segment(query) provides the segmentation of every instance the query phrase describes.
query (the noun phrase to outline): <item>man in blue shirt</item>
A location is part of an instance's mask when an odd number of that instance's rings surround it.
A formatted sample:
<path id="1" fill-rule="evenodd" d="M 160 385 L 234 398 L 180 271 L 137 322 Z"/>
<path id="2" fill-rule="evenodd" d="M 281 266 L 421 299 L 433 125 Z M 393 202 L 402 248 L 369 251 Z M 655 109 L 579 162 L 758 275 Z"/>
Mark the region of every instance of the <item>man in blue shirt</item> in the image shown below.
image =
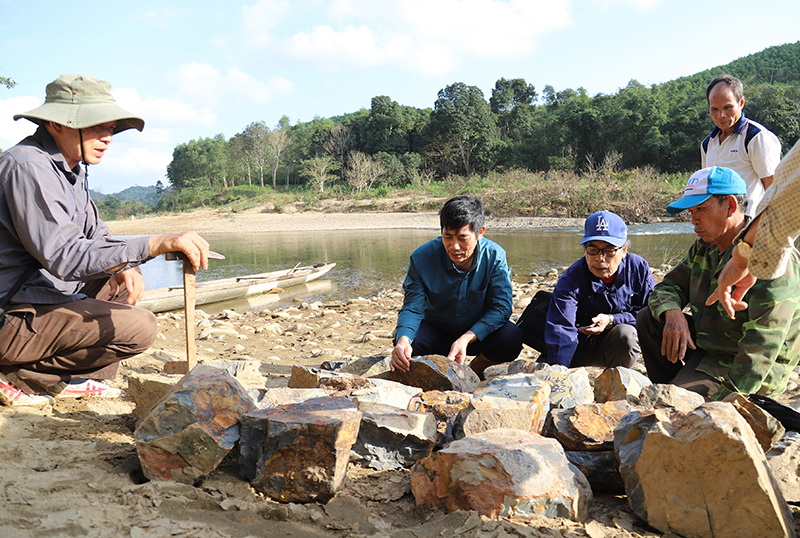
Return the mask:
<path id="1" fill-rule="evenodd" d="M 525 343 L 541 352 L 540 361 L 572 367 L 589 366 L 613 367 L 618 366 L 631 368 L 638 358 L 640 350 L 636 328 L 636 314 L 645 306 L 655 283 L 647 261 L 635 254 L 628 252 L 627 228 L 622 218 L 610 211 L 600 211 L 589 216 L 585 222 L 585 234 L 581 243 L 584 247 L 584 256 L 566 270 L 557 283 L 548 308 L 532 303 L 521 316 L 519 323 Z"/>
<path id="2" fill-rule="evenodd" d="M 441 236 L 422 245 L 412 253 L 408 271 L 403 287 L 405 294 L 403 307 L 399 313 L 391 364 L 392 369 L 409 370 L 411 357 L 433 354 L 443 355 L 463 365 L 468 355 L 475 357 L 469 365 L 482 380 L 485 368 L 493 364 L 515 360 L 522 348 L 522 338 L 519 328 L 508 320 L 512 311 L 512 291 L 505 251 L 497 244 L 485 238 L 484 204 L 475 197 L 459 196 L 447 201 L 440 212 Z"/>

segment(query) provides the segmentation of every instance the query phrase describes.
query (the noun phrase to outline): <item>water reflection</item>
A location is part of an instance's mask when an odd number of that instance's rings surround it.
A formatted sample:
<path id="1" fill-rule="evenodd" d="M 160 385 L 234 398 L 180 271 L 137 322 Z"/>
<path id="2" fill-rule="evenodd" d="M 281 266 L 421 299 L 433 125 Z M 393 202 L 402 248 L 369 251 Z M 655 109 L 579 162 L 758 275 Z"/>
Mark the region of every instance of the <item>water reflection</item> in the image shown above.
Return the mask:
<path id="1" fill-rule="evenodd" d="M 437 230 L 405 229 L 336 230 L 305 232 L 281 232 L 261 234 L 206 234 L 213 249 L 225 255 L 226 259 L 221 261 L 211 260 L 209 270 L 198 272 L 198 281 L 204 281 L 289 268 L 300 262 L 304 265 L 319 262 L 334 262 L 338 265 L 324 277 L 330 281 L 322 290 L 309 290 L 309 300 L 338 301 L 360 296 L 368 296 L 384 288 L 400 287 L 406 271 L 410 253 L 422 243 L 439 235 Z M 579 244 L 583 230 L 578 228 L 549 228 L 532 230 L 487 230 L 486 236 L 505 247 L 515 280 L 525 282 L 531 273 L 542 273 L 552 268 L 569 265 L 583 253 Z M 694 238 L 689 224 L 631 226 L 632 251 L 644 256 L 654 268 L 663 263 L 673 263 L 683 255 Z M 182 283 L 182 275 L 180 262 L 168 262 L 160 257 L 142 266 L 148 289 Z"/>

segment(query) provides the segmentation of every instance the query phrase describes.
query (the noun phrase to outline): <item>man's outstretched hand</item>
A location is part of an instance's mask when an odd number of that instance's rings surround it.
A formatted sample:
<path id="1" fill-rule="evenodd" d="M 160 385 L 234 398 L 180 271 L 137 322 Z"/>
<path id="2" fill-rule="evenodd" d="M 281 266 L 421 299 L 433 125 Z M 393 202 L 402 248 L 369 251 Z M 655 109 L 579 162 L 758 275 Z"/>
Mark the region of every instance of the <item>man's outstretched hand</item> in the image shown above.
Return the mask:
<path id="1" fill-rule="evenodd" d="M 736 312 L 744 310 L 748 307 L 748 303 L 742 300 L 747 291 L 754 285 L 757 279 L 748 272 L 748 260 L 738 255 L 735 249 L 733 255 L 720 274 L 717 288 L 708 298 L 705 305 L 710 306 L 718 301 L 732 320 Z"/>

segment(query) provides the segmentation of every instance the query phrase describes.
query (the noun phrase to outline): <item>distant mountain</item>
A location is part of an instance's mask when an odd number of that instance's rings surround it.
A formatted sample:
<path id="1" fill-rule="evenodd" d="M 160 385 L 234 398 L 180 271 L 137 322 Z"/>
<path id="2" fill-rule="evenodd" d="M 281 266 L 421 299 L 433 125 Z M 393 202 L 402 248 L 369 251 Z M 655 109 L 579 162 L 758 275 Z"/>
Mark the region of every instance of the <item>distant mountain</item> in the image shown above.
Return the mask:
<path id="1" fill-rule="evenodd" d="M 120 192 L 110 194 L 122 202 L 133 200 L 138 201 L 147 206 L 154 206 L 157 204 L 159 197 L 156 186 L 151 186 L 143 187 L 138 185 L 127 188 Z M 96 191 L 90 190 L 90 194 L 93 199 L 97 201 L 103 201 L 108 195 Z"/>

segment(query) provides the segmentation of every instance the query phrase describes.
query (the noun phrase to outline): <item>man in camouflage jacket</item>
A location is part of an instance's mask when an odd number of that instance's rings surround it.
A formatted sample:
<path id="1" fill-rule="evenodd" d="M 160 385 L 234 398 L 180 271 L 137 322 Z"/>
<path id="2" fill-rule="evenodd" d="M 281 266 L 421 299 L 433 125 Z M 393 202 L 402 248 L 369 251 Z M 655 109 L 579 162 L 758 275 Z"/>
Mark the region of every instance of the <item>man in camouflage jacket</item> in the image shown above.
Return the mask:
<path id="1" fill-rule="evenodd" d="M 731 169 L 712 167 L 698 171 L 689 179 L 682 198 L 666 207 L 673 215 L 685 209 L 690 211 L 697 239 L 683 260 L 657 284 L 649 300 L 649 309 L 642 309 L 637 318 L 637 330 L 648 375 L 654 383 L 672 383 L 697 392 L 713 400 L 718 400 L 735 391 L 745 394 L 775 395 L 784 391 L 791 373 L 800 358 L 800 257 L 795 249 L 787 270 L 782 277 L 757 282 L 744 297 L 749 307 L 730 318 L 719 304 L 705 306 L 709 292 L 716 288 L 719 275 L 735 249 L 743 256 L 749 255 L 749 245 L 736 240 L 747 221 L 743 211 L 745 201 L 746 185 L 739 175 Z M 691 311 L 690 316 L 681 312 L 688 305 Z"/>

